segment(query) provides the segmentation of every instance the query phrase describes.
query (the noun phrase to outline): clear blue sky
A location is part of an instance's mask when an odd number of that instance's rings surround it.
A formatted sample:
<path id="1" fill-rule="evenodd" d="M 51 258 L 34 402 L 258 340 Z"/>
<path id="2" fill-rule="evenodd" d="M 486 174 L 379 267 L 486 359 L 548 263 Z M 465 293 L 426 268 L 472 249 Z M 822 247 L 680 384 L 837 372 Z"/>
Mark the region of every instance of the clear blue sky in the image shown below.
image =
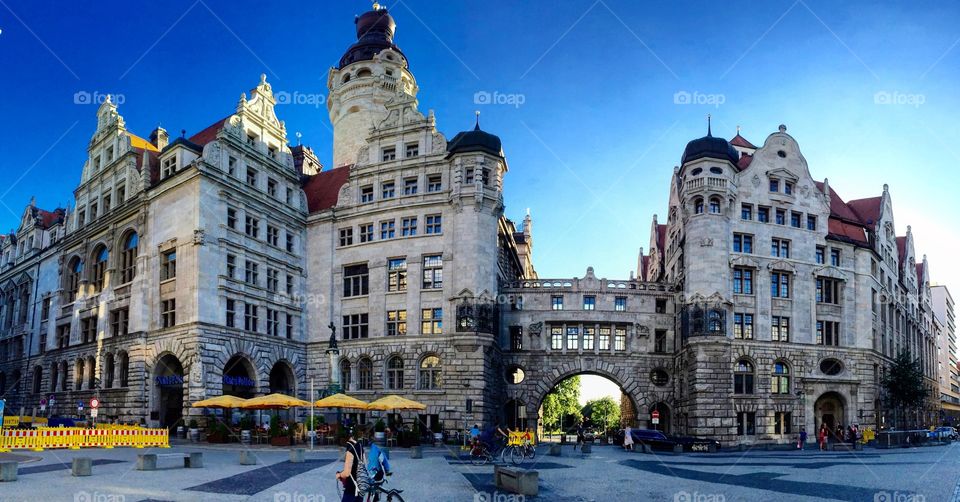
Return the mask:
<path id="1" fill-rule="evenodd" d="M 449 136 L 472 126 L 474 109 L 482 109 L 482 127 L 501 136 L 511 169 L 506 182 L 507 214 L 518 221 L 529 206 L 535 220 L 536 264 L 542 276 L 571 277 L 593 265 L 600 276 L 625 278 L 635 267 L 638 247 L 647 246 L 651 214 L 666 212 L 668 179 L 687 141 L 705 134 L 705 114 L 714 114 L 714 133 L 732 137 L 738 124 L 747 138 L 758 144 L 782 122 L 799 142 L 815 178 L 830 177 L 831 185 L 846 199 L 879 195 L 885 182 L 891 185 L 899 234 L 912 223 L 920 255 L 928 253 L 935 278 L 960 291 L 960 275 L 951 261 L 959 244 L 954 213 L 960 158 L 960 95 L 957 91 L 960 62 L 960 5 L 954 3 L 785 1 L 751 2 L 504 1 L 406 0 L 387 4 L 399 24 L 396 40 L 408 57 L 421 89 L 421 109 L 435 109 L 440 130 Z M 241 92 L 251 89 L 264 72 L 276 91 L 324 94 L 327 70 L 354 39 L 353 16 L 370 8 L 363 0 L 328 2 L 102 2 L 98 3 L 0 0 L 0 176 L 0 229 L 11 229 L 32 194 L 44 208 L 70 203 L 95 123 L 95 106 L 74 104 L 75 92 L 122 94 L 127 127 L 144 137 L 159 122 L 175 136 L 184 128 L 188 135 L 231 113 Z M 324 106 L 288 105 L 277 109 L 295 143 L 295 130 L 329 164 L 332 134 Z M 523 95 L 521 106 L 474 104 L 477 91 Z M 723 96 L 719 106 L 674 104 L 677 91 Z M 876 104 L 875 93 L 884 92 L 919 105 Z"/>

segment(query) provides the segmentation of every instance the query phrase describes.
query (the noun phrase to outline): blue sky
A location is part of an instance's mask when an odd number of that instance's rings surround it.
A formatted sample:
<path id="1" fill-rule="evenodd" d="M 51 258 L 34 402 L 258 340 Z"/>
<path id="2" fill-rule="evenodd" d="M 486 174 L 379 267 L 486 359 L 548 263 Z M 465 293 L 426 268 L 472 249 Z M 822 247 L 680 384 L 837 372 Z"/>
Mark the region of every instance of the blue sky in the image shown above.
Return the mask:
<path id="1" fill-rule="evenodd" d="M 625 277 L 635 268 L 638 247 L 647 246 L 651 215 L 666 213 L 668 179 L 687 141 L 705 134 L 705 114 L 713 114 L 715 134 L 733 137 L 736 125 L 757 145 L 782 122 L 799 142 L 816 180 L 826 177 L 846 200 L 880 194 L 883 183 L 890 183 L 899 234 L 912 223 L 919 255 L 928 254 L 935 280 L 960 285 L 960 274 L 950 261 L 959 243 L 950 206 L 960 185 L 956 173 L 960 158 L 960 99 L 956 90 L 960 69 L 960 5 L 954 3 L 777 1 L 761 2 L 632 2 L 618 1 L 405 1 L 387 4 L 399 24 L 396 41 L 408 57 L 419 84 L 421 109 L 435 109 L 440 130 L 449 136 L 472 126 L 474 109 L 482 110 L 482 127 L 501 136 L 511 169 L 506 180 L 507 213 L 518 221 L 528 207 L 534 216 L 536 265 L 542 277 L 572 277 L 593 265 L 600 276 Z M 95 8 L 82 3 L 0 0 L 0 176 L 0 229 L 13 228 L 31 195 L 47 208 L 70 203 L 95 123 L 95 105 L 75 104 L 75 93 L 122 95 L 121 112 L 129 129 L 145 137 L 159 122 L 175 137 L 182 128 L 190 135 L 232 112 L 240 93 L 253 87 L 264 72 L 276 91 L 324 95 L 327 71 L 354 39 L 353 16 L 370 8 L 363 0 L 328 2 L 98 2 Z M 277 107 L 294 143 L 296 130 L 329 164 L 332 136 L 325 106 L 291 105 Z M 675 104 L 676 92 L 698 93 L 716 104 Z M 475 104 L 477 92 L 495 93 L 516 104 Z"/>

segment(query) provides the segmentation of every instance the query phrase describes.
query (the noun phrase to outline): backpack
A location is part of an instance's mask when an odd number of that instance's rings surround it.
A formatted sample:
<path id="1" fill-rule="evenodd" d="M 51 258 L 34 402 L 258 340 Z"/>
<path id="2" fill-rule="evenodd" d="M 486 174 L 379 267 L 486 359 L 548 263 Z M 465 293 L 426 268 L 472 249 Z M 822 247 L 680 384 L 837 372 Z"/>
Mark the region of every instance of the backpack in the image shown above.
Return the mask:
<path id="1" fill-rule="evenodd" d="M 356 488 L 356 495 L 359 496 L 367 494 L 371 492 L 372 485 L 368 470 L 363 459 L 362 446 L 358 450 L 356 446 L 357 443 L 348 443 L 350 447 L 351 453 L 353 453 L 355 458 L 354 460 L 357 470 L 356 476 L 353 480 Z"/>

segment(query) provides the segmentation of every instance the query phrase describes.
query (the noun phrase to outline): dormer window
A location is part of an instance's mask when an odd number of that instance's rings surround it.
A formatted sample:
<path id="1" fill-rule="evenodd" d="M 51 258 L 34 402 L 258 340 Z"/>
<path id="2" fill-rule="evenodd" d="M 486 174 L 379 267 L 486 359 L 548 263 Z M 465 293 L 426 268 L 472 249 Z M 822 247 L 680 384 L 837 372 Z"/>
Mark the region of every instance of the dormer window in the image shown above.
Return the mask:
<path id="1" fill-rule="evenodd" d="M 779 192 L 779 180 L 775 179 L 771 179 L 769 183 L 769 191 L 772 192 Z"/>
<path id="2" fill-rule="evenodd" d="M 406 150 L 405 154 L 406 158 L 417 157 L 419 154 L 419 143 L 407 143 L 406 146 Z"/>
<path id="3" fill-rule="evenodd" d="M 256 135 L 252 134 L 248 134 L 247 137 L 247 144 L 252 147 L 254 147 L 256 143 L 257 139 Z"/>
<path id="4" fill-rule="evenodd" d="M 372 71 L 368 68 L 362 68 L 356 73 L 357 78 L 362 78 L 372 76 Z"/>
<path id="5" fill-rule="evenodd" d="M 396 159 L 396 147 L 389 147 L 382 150 L 382 162 L 392 161 Z"/>
<path id="6" fill-rule="evenodd" d="M 268 149 L 269 156 L 274 159 L 278 159 L 278 150 L 275 146 L 270 146 Z"/>
<path id="7" fill-rule="evenodd" d="M 784 193 L 788 195 L 792 195 L 794 186 L 793 183 L 789 182 L 784 182 Z"/>
<path id="8" fill-rule="evenodd" d="M 167 178 L 171 176 L 177 172 L 177 159 L 175 154 L 170 157 L 162 161 L 162 167 L 161 174 L 162 178 Z"/>
<path id="9" fill-rule="evenodd" d="M 106 153 L 106 162 L 109 162 L 108 163 L 112 161 L 114 157 L 114 148 L 111 146 L 107 148 Z"/>

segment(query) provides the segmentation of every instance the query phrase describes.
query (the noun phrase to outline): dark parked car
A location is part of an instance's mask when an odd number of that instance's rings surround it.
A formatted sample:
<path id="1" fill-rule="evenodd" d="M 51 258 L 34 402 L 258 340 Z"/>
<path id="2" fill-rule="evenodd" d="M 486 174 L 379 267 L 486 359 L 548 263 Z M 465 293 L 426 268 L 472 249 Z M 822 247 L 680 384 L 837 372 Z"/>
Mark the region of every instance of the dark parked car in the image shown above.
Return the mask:
<path id="1" fill-rule="evenodd" d="M 677 443 L 682 445 L 685 452 L 710 452 L 712 444 L 714 451 L 717 451 L 722 447 L 719 441 L 713 439 L 688 436 L 669 436 L 669 438 Z"/>
<path id="2" fill-rule="evenodd" d="M 649 429 L 631 429 L 631 435 L 635 445 L 640 445 L 645 444 L 650 446 L 652 450 L 665 451 L 672 451 L 677 442 L 663 434 L 661 431 Z"/>

